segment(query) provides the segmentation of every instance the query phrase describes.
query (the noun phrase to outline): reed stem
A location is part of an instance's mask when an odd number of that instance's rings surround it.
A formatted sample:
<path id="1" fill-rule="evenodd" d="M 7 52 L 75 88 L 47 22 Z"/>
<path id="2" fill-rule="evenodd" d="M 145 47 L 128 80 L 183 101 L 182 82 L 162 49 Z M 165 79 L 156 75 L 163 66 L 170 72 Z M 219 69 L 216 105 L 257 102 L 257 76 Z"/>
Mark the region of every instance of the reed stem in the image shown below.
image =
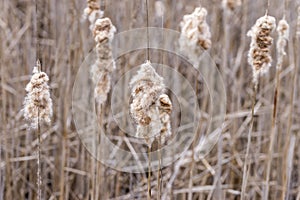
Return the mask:
<path id="1" fill-rule="evenodd" d="M 247 143 L 245 159 L 243 171 L 242 189 L 241 194 L 241 200 L 244 200 L 245 198 L 247 183 L 249 174 L 250 164 L 249 159 L 249 155 L 251 143 L 251 137 L 253 129 L 254 119 L 254 110 L 256 101 L 256 97 L 258 85 L 258 83 L 254 83 L 254 93 L 252 97 L 252 101 L 251 116 L 250 126 L 247 139 Z"/>

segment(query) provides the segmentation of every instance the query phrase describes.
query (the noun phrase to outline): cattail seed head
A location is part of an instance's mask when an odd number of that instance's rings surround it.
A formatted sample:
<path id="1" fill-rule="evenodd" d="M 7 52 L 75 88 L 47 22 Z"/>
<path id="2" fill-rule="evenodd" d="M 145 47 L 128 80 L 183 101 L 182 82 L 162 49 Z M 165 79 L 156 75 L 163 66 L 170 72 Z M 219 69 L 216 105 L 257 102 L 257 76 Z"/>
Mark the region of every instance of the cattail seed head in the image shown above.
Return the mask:
<path id="1" fill-rule="evenodd" d="M 197 63 L 203 49 L 206 50 L 210 48 L 211 46 L 211 35 L 209 27 L 206 21 L 207 11 L 206 9 L 201 7 L 197 7 L 192 14 L 188 14 L 183 17 L 183 21 L 180 23 L 181 29 L 181 34 L 179 40 L 180 50 L 194 62 Z"/>
<path id="2" fill-rule="evenodd" d="M 265 15 L 257 20 L 255 24 L 247 34 L 247 36 L 251 37 L 250 49 L 248 55 L 248 61 L 251 66 L 252 66 L 253 74 L 253 82 L 257 84 L 258 82 L 258 76 L 267 72 L 268 72 L 269 67 L 271 67 L 272 60 L 270 48 L 273 42 L 273 38 L 270 36 L 271 32 L 275 29 L 276 25 L 276 21 L 274 17 Z"/>
<path id="3" fill-rule="evenodd" d="M 52 100 L 50 97 L 50 95 L 48 83 L 49 79 L 46 73 L 42 72 L 39 71 L 40 67 L 40 64 L 38 60 L 37 62 L 37 66 L 35 66 L 33 70 L 33 74 L 30 81 L 27 85 L 25 89 L 27 93 L 27 97 L 26 95 L 23 105 L 24 103 L 23 113 L 24 111 L 24 118 L 29 121 L 30 121 L 31 125 L 31 127 L 35 129 L 38 127 L 38 123 L 41 122 L 45 122 L 49 124 L 51 122 L 51 118 L 53 113 L 52 108 Z"/>
<path id="4" fill-rule="evenodd" d="M 116 31 L 116 30 L 115 26 L 114 26 L 109 18 L 102 18 L 96 20 L 95 25 L 93 30 L 93 34 L 95 39 L 95 42 L 100 43 L 104 42 L 108 39 L 111 44 L 112 39 L 113 41 L 114 34 Z"/>
<path id="5" fill-rule="evenodd" d="M 165 86 L 163 82 L 163 78 L 157 74 L 155 70 L 149 61 L 148 61 L 142 65 L 140 69 L 135 76 L 131 79 L 130 83 L 132 102 L 130 105 L 130 112 L 132 117 L 137 124 L 137 131 L 136 135 L 139 137 L 143 137 L 148 145 L 150 147 L 155 138 L 158 138 L 162 133 L 165 135 L 171 135 L 170 118 L 169 114 L 170 114 L 172 107 L 171 101 L 168 96 L 164 94 Z"/>
<path id="6" fill-rule="evenodd" d="M 289 26 L 286 20 L 284 19 L 283 19 L 279 21 L 277 28 L 278 36 L 279 34 L 278 40 L 276 46 L 277 50 L 278 58 L 277 68 L 280 69 L 282 65 L 283 61 L 283 56 L 286 55 L 285 48 L 286 45 L 288 40 L 289 34 Z"/>
<path id="7" fill-rule="evenodd" d="M 94 27 L 93 32 L 94 39 L 96 43 L 96 49 L 97 59 L 95 63 L 91 67 L 90 71 L 93 82 L 95 86 L 94 94 L 95 98 L 100 105 L 104 103 L 110 90 L 111 80 L 111 74 L 115 69 L 115 64 L 112 53 L 112 42 L 116 29 L 109 18 L 104 18 L 96 20 Z"/>
<path id="8" fill-rule="evenodd" d="M 146 125 L 150 124 L 151 118 L 147 113 L 147 111 L 151 105 L 155 104 L 156 101 L 159 97 L 164 91 L 165 86 L 163 82 L 163 78 L 158 75 L 155 70 L 151 65 L 150 61 L 145 62 L 147 63 L 142 64 L 140 69 L 135 76 L 131 79 L 130 83 L 130 87 L 132 92 L 133 101 L 131 105 L 131 113 L 136 122 Z M 148 118 L 150 120 L 144 120 Z"/>

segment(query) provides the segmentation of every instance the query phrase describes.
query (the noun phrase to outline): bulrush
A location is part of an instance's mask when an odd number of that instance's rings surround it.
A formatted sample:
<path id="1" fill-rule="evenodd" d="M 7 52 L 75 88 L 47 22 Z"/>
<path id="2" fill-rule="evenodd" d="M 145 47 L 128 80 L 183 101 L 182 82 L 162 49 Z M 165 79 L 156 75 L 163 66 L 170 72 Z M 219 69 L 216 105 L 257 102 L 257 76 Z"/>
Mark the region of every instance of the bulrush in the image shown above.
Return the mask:
<path id="1" fill-rule="evenodd" d="M 100 10 L 100 8 L 99 4 L 97 0 L 87 0 L 87 8 L 84 9 L 84 13 L 83 16 L 84 18 L 89 20 L 90 24 L 90 30 L 92 31 L 94 27 L 96 20 L 103 17 L 103 11 Z"/>
<path id="2" fill-rule="evenodd" d="M 27 96 L 25 97 L 23 110 L 24 112 L 24 118 L 30 122 L 33 129 L 37 129 L 38 127 L 38 123 L 43 122 L 50 124 L 53 111 L 52 110 L 52 101 L 50 97 L 50 95 L 48 83 L 49 79 L 46 73 L 40 71 L 40 63 L 38 60 L 36 65 L 33 70 L 33 74 L 30 81 L 27 85 L 25 89 L 27 93 Z"/>
<path id="3" fill-rule="evenodd" d="M 255 24 L 247 34 L 247 36 L 251 37 L 251 41 L 250 48 L 248 55 L 248 61 L 251 66 L 252 66 L 253 74 L 253 81 L 257 86 L 258 82 L 258 76 L 267 72 L 271 66 L 272 61 L 271 52 L 270 48 L 273 42 L 273 38 L 270 36 L 271 32 L 275 29 L 276 25 L 276 21 L 274 17 L 266 15 L 257 20 Z"/>
<path id="4" fill-rule="evenodd" d="M 111 22 L 110 18 L 104 18 L 96 20 L 93 32 L 94 39 L 96 43 L 96 50 L 97 58 L 96 62 L 92 65 L 90 70 L 92 79 L 95 86 L 94 95 L 97 102 L 101 105 L 106 101 L 108 92 L 110 91 L 111 83 L 111 72 L 113 72 L 115 68 L 115 64 L 112 53 L 112 48 L 111 43 L 113 39 L 116 29 Z"/>
<path id="5" fill-rule="evenodd" d="M 159 136 L 164 137 L 171 134 L 170 122 L 170 118 L 169 114 L 171 113 L 172 105 L 170 100 L 168 96 L 164 94 L 165 86 L 163 82 L 163 78 L 157 74 L 155 70 L 149 61 L 145 62 L 147 63 L 142 64 L 141 68 L 136 75 L 132 78 L 130 82 L 131 94 L 133 100 L 130 106 L 131 115 L 137 124 L 137 129 L 136 136 L 139 137 L 144 138 L 148 146 L 150 147 L 155 138 L 159 138 Z"/>
<path id="6" fill-rule="evenodd" d="M 179 40 L 180 49 L 193 63 L 194 64 L 198 64 L 199 58 L 203 50 L 208 50 L 211 46 L 211 35 L 209 27 L 206 21 L 207 11 L 205 8 L 201 7 L 197 7 L 192 14 L 190 14 L 184 15 L 183 20 L 180 24 L 181 28 L 181 34 Z"/>
<path id="7" fill-rule="evenodd" d="M 277 68 L 280 69 L 281 69 L 283 61 L 283 57 L 286 55 L 285 48 L 286 45 L 288 40 L 289 34 L 289 26 L 286 20 L 284 19 L 283 19 L 279 21 L 277 28 L 278 36 L 279 34 L 278 40 L 276 45 L 278 58 L 277 64 Z"/>

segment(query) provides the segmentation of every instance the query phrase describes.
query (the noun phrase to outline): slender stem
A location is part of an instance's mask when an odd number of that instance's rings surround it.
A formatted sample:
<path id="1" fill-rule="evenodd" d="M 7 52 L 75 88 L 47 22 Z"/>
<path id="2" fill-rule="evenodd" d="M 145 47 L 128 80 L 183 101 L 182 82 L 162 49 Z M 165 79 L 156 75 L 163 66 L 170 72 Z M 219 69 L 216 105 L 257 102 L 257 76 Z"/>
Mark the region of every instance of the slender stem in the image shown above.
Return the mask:
<path id="1" fill-rule="evenodd" d="M 38 27 L 37 29 L 38 25 L 37 20 L 38 16 L 37 15 L 38 11 L 36 10 L 38 10 L 37 6 L 38 8 L 37 4 L 37 0 L 34 1 L 35 5 L 35 14 L 34 21 L 35 19 L 34 26 L 34 32 L 36 41 L 35 46 L 35 51 L 36 55 L 34 56 L 36 56 L 35 60 L 38 60 L 38 29 L 37 31 Z"/>
<path id="2" fill-rule="evenodd" d="M 151 146 L 148 146 L 148 188 L 147 199 L 150 200 L 151 198 L 151 181 L 150 183 L 151 179 Z M 145 1 L 146 5 L 146 24 L 147 28 L 146 26 L 147 34 L 147 60 L 150 60 L 149 49 L 149 19 L 148 1 L 148 0 Z"/>
<path id="3" fill-rule="evenodd" d="M 151 200 L 151 146 L 148 146 L 148 189 L 147 196 L 147 200 Z"/>
<path id="4" fill-rule="evenodd" d="M 104 15 L 106 9 L 106 5 L 105 0 L 100 0 L 99 4 L 100 2 L 100 8 L 102 11 Z"/>
<path id="5" fill-rule="evenodd" d="M 38 0 L 35 0 L 35 17 L 34 30 L 35 28 L 34 32 L 36 41 L 35 51 L 36 49 L 36 59 L 34 60 L 39 60 L 40 56 L 40 52 L 39 54 L 40 49 L 39 32 L 39 18 L 42 16 L 39 16 L 38 12 L 39 8 L 38 4 Z M 42 66 L 40 64 L 40 69 L 38 70 L 42 70 Z"/>
<path id="6" fill-rule="evenodd" d="M 161 144 L 161 137 L 160 135 L 158 142 L 158 152 L 157 150 L 158 154 L 158 171 L 157 178 L 158 176 L 157 181 L 157 198 L 158 200 L 161 199 L 161 150 L 160 152 Z"/>
<path id="7" fill-rule="evenodd" d="M 246 191 L 248 177 L 249 175 L 249 171 L 250 167 L 248 166 L 249 164 L 249 154 L 251 143 L 251 136 L 253 128 L 254 120 L 254 110 L 256 101 L 256 97 L 258 84 L 256 82 L 254 85 L 254 93 L 252 98 L 252 102 L 251 117 L 250 126 L 247 139 L 247 145 L 245 159 L 243 171 L 242 192 L 241 190 L 241 200 L 243 200 L 245 199 L 245 195 Z"/>
<path id="8" fill-rule="evenodd" d="M 291 129 L 293 120 L 294 96 L 297 84 L 297 79 L 298 69 L 299 63 L 300 65 L 299 59 L 296 55 L 297 55 L 299 48 L 299 44 L 300 40 L 299 36 L 296 35 L 295 49 L 293 53 L 294 53 L 294 55 L 290 57 L 293 57 L 294 62 L 293 64 L 294 70 L 292 74 L 292 88 L 290 94 L 290 106 L 288 120 L 287 135 L 285 144 L 284 149 L 284 157 L 286 161 L 285 160 L 284 165 L 287 165 L 288 159 L 288 154 L 290 146 L 291 136 Z M 284 173 L 284 183 L 282 195 L 282 200 L 287 199 L 288 199 L 287 186 L 288 188 L 288 180 L 287 175 L 288 174 Z M 285 167 L 282 169 L 287 169 L 287 167 Z M 291 45 L 290 48 L 291 49 L 292 49 Z"/>
<path id="9" fill-rule="evenodd" d="M 161 199 L 161 193 L 162 187 L 161 189 L 162 183 L 162 175 L 161 162 L 162 164 L 161 148 L 162 144 L 161 139 L 161 135 L 159 136 L 158 145 L 158 176 L 157 185 L 158 183 L 157 192 L 157 198 L 158 200 Z M 164 26 L 164 12 L 161 17 L 161 27 L 163 30 Z M 161 51 L 161 62 L 162 66 L 164 62 L 164 53 L 165 52 Z M 162 30 L 162 44 L 164 44 L 164 33 Z M 163 68 L 160 68 L 160 69 L 163 74 Z"/>
<path id="10" fill-rule="evenodd" d="M 267 4 L 266 13 L 265 15 L 268 15 L 270 5 L 270 1 L 268 0 L 267 0 Z"/>
<path id="11" fill-rule="evenodd" d="M 273 104 L 272 123 L 270 138 L 269 151 L 268 150 L 267 163 L 266 182 L 266 186 L 265 199 L 268 199 L 269 187 L 270 174 L 272 161 L 273 151 L 274 142 L 275 138 L 276 128 L 276 119 L 277 109 L 279 94 L 279 90 L 280 80 L 279 75 L 280 77 L 281 70 L 279 67 L 276 71 L 276 81 L 274 95 Z"/>
<path id="12" fill-rule="evenodd" d="M 192 145 L 192 158 L 190 166 L 190 173 L 189 186 L 188 184 L 189 189 L 188 196 L 188 200 L 192 200 L 193 196 L 192 190 L 193 184 L 193 173 L 195 165 L 195 159 L 194 159 L 196 143 L 198 141 L 199 131 L 199 126 L 196 131 L 194 139 Z M 197 71 L 196 74 L 195 82 L 195 86 L 196 96 L 198 96 L 199 86 L 199 84 L 198 79 L 200 75 L 199 76 L 199 71 Z M 195 107 L 195 111 L 197 110 L 196 108 L 198 104 L 196 102 Z M 194 114 L 196 117 L 198 113 L 194 113 Z M 197 99 L 196 100 L 197 102 Z"/>
<path id="13" fill-rule="evenodd" d="M 146 24 L 147 28 L 146 26 L 147 34 L 147 60 L 150 60 L 149 47 L 150 47 L 149 40 L 149 15 L 148 4 L 148 0 L 146 0 Z"/>
<path id="14" fill-rule="evenodd" d="M 100 148 L 98 148 L 100 141 L 101 132 L 99 133 L 100 134 L 96 133 L 95 146 L 95 157 L 96 155 L 95 162 L 95 167 L 94 188 L 94 197 L 95 199 L 99 199 L 99 191 L 98 191 L 101 185 L 101 166 L 99 162 L 98 163 L 99 152 Z M 101 105 L 98 106 L 98 111 L 95 112 L 98 113 L 100 117 L 99 120 L 100 131 L 104 128 L 103 125 L 103 121 L 104 107 Z"/>
<path id="15" fill-rule="evenodd" d="M 41 186 L 42 182 L 41 175 L 41 144 L 40 133 L 41 135 L 40 127 L 39 112 L 39 108 L 38 111 L 38 124 L 37 122 L 38 127 L 37 131 L 38 137 L 38 156 L 37 163 L 38 167 L 37 174 L 37 178 L 38 194 L 38 200 L 39 200 L 43 199 L 41 197 Z"/>
<path id="16" fill-rule="evenodd" d="M 289 3 L 288 0 L 285 0 L 284 2 L 284 6 L 283 17 L 285 18 L 286 17 L 286 13 L 288 8 Z"/>

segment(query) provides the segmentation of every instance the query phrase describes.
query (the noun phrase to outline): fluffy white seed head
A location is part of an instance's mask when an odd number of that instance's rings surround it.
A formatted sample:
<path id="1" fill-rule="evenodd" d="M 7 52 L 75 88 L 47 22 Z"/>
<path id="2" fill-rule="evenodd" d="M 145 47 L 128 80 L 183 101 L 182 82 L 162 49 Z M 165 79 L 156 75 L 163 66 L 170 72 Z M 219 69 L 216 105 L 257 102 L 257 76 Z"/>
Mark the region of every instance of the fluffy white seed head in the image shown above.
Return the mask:
<path id="1" fill-rule="evenodd" d="M 278 39 L 276 46 L 277 50 L 278 59 L 277 64 L 277 68 L 280 69 L 282 65 L 283 61 L 283 57 L 286 55 L 285 48 L 286 45 L 288 40 L 289 34 L 289 26 L 286 20 L 284 19 L 283 19 L 279 21 L 277 28 L 277 32 L 279 36 Z"/>
<path id="2" fill-rule="evenodd" d="M 50 96 L 49 88 L 48 83 L 49 79 L 46 73 L 42 72 L 39 71 L 40 65 L 38 60 L 37 65 L 33 70 L 33 74 L 30 81 L 27 85 L 25 89 L 27 93 L 26 97 L 25 97 L 23 110 L 24 114 L 24 118 L 30 122 L 30 126 L 35 129 L 38 127 L 38 123 L 40 123 L 44 122 L 49 124 L 51 122 L 51 118 L 53 113 L 52 108 L 52 100 Z"/>
<path id="3" fill-rule="evenodd" d="M 151 119 L 147 113 L 147 111 L 151 105 L 155 104 L 155 103 L 158 98 L 164 91 L 165 86 L 163 82 L 163 78 L 158 75 L 155 70 L 151 65 L 150 61 L 145 62 L 147 63 L 142 64 L 140 69 L 134 77 L 130 80 L 131 96 L 133 97 L 133 101 L 130 108 L 131 109 L 131 113 L 136 122 L 143 125 L 149 125 Z"/>
<path id="4" fill-rule="evenodd" d="M 96 49 L 97 59 L 95 63 L 91 67 L 90 72 L 92 80 L 95 86 L 94 95 L 96 100 L 100 105 L 104 104 L 107 98 L 107 94 L 109 93 L 111 84 L 111 74 L 115 69 L 115 64 L 112 53 L 112 42 L 116 29 L 109 18 L 104 18 L 96 20 L 94 27 L 93 32 L 94 39 L 96 43 Z"/>
<path id="5" fill-rule="evenodd" d="M 164 94 L 165 86 L 163 82 L 163 78 L 157 74 L 155 70 L 149 61 L 148 61 L 142 65 L 140 69 L 135 76 L 131 79 L 130 83 L 132 102 L 130 105 L 130 112 L 132 117 L 137 125 L 137 131 L 136 133 L 137 137 L 140 137 L 144 138 L 148 146 L 152 146 L 151 145 L 154 139 L 160 136 L 164 137 L 171 134 L 170 119 L 169 114 L 167 110 L 171 110 L 166 106 L 172 104 L 168 96 Z M 160 135 L 163 133 L 165 135 Z"/>
<path id="6" fill-rule="evenodd" d="M 116 31 L 116 30 L 115 26 L 114 26 L 109 18 L 102 18 L 96 20 L 95 25 L 93 31 L 94 38 L 96 43 L 101 43 L 106 41 L 107 40 L 111 43 L 113 39 L 114 35 Z"/>
<path id="7" fill-rule="evenodd" d="M 258 77 L 263 74 L 268 72 L 268 71 L 271 66 L 272 60 L 271 53 L 271 49 L 270 49 L 273 42 L 273 39 L 270 34 L 272 33 L 276 26 L 276 21 L 274 17 L 265 15 L 257 20 L 255 24 L 247 34 L 247 36 L 251 37 L 250 49 L 248 55 L 248 61 L 251 66 L 252 66 L 253 74 L 253 81 L 256 85 L 258 82 Z"/>
<path id="8" fill-rule="evenodd" d="M 181 34 L 179 40 L 180 49 L 194 64 L 198 64 L 199 58 L 203 50 L 208 50 L 211 46 L 211 35 L 209 27 L 206 21 L 207 11 L 206 9 L 201 7 L 197 7 L 192 14 L 188 14 L 184 16 L 182 22 L 180 23 L 181 29 Z"/>

